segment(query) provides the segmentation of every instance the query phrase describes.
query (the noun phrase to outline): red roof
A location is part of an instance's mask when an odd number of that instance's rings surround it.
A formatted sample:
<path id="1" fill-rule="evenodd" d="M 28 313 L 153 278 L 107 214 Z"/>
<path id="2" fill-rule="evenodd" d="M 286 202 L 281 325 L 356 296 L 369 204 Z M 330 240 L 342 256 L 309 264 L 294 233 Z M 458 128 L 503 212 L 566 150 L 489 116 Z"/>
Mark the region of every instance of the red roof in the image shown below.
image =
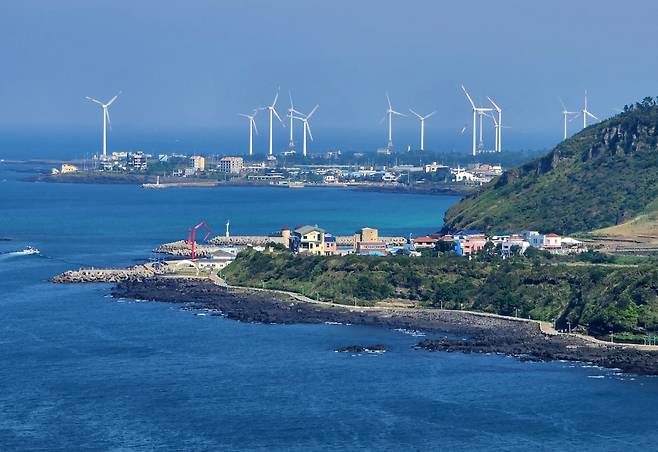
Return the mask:
<path id="1" fill-rule="evenodd" d="M 428 237 L 418 237 L 420 238 L 415 238 L 414 237 L 413 242 L 418 243 L 434 243 L 438 241 L 439 240 L 434 238 Z"/>
<path id="2" fill-rule="evenodd" d="M 547 234 L 546 237 L 560 237 L 560 236 L 554 233 L 549 233 L 551 234 Z"/>

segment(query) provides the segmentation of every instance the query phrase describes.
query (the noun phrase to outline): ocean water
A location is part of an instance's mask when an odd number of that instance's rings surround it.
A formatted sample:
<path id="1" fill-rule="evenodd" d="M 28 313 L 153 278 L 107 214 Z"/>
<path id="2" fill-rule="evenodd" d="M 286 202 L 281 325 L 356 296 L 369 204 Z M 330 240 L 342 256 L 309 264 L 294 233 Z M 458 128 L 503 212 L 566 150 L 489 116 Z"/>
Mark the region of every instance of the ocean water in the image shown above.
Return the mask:
<path id="1" fill-rule="evenodd" d="M 378 226 L 383 233 L 407 235 L 434 231 L 440 226 L 442 214 L 457 198 L 369 193 L 349 190 L 252 188 L 144 190 L 132 186 L 62 185 L 20 182 L 22 175 L 0 165 L 0 239 L 0 266 L 0 450 L 377 450 L 579 450 L 584 451 L 657 450 L 658 379 L 623 374 L 578 363 L 526 363 L 499 355 L 431 353 L 412 349 L 418 338 L 399 331 L 343 325 L 253 325 L 182 311 L 172 305 L 111 299 L 108 285 L 53 285 L 47 280 L 56 273 L 81 266 L 129 265 L 145 258 L 161 242 L 184 238 L 188 226 L 203 218 L 220 234 L 228 217 L 233 233 L 263 234 L 287 224 L 316 223 L 336 234 L 346 234 L 363 225 Z M 391 351 L 373 356 L 334 353 L 338 346 L 384 343 Z M 42 255 L 17 254 L 26 244 L 41 248 Z"/>

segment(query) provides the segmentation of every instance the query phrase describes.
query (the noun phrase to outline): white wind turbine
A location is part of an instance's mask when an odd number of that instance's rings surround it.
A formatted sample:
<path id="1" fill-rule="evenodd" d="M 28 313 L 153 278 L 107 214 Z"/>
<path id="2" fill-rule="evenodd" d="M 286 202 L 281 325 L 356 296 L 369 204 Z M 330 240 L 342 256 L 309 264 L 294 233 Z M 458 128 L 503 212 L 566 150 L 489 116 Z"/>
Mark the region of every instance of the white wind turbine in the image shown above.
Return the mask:
<path id="1" fill-rule="evenodd" d="M 413 114 L 419 119 L 420 123 L 420 150 L 424 152 L 424 130 L 425 120 L 436 114 L 436 111 L 431 112 L 431 113 L 424 116 L 422 116 L 416 112 L 412 109 L 408 110 Z"/>
<path id="2" fill-rule="evenodd" d="M 588 110 L 588 100 L 587 91 L 585 91 L 585 94 L 584 107 L 582 111 L 583 117 L 583 128 L 587 128 L 587 118 L 588 116 L 598 121 L 600 120 Z"/>
<path id="3" fill-rule="evenodd" d="M 294 139 L 294 114 L 302 115 L 302 113 L 296 110 L 294 107 L 293 99 L 290 91 L 289 90 L 290 106 L 287 111 L 288 111 L 287 117 L 288 117 L 290 121 L 289 142 L 289 150 L 293 150 L 295 148 Z"/>
<path id="4" fill-rule="evenodd" d="M 312 134 L 310 126 L 308 121 L 319 107 L 317 104 L 311 111 L 308 115 L 296 116 L 293 118 L 303 122 L 303 156 L 306 157 L 307 155 L 307 131 L 312 142 L 314 140 Z"/>
<path id="5" fill-rule="evenodd" d="M 388 104 L 388 108 L 386 114 L 388 117 L 388 143 L 387 148 L 389 151 L 393 149 L 392 138 L 392 118 L 394 114 L 399 116 L 405 117 L 407 116 L 403 114 L 394 110 L 393 110 L 390 99 L 388 93 L 386 93 L 386 96 Z M 386 119 L 386 116 L 383 118 Z"/>
<path id="6" fill-rule="evenodd" d="M 563 117 L 563 139 L 566 140 L 568 136 L 568 126 L 567 124 L 569 120 L 569 116 L 575 116 L 580 114 L 580 112 L 573 111 L 568 111 L 563 101 L 559 97 L 559 100 L 563 109 L 562 111 Z"/>
<path id="7" fill-rule="evenodd" d="M 269 114 L 269 156 L 273 156 L 273 115 L 275 115 L 283 125 L 283 121 L 277 112 L 275 108 L 279 93 L 277 89 L 277 92 L 273 101 L 272 104 L 265 107 L 259 108 L 262 110 L 268 110 Z"/>
<path id="8" fill-rule="evenodd" d="M 482 118 L 486 112 L 494 111 L 490 108 L 475 107 L 475 104 L 463 84 L 461 87 L 465 94 L 468 100 L 472 107 L 473 117 L 473 124 L 472 147 L 472 154 L 473 156 L 477 155 L 478 148 L 477 143 L 477 115 L 480 114 L 480 147 L 484 146 L 483 145 Z"/>
<path id="9" fill-rule="evenodd" d="M 249 119 L 249 156 L 253 156 L 253 135 L 254 131 L 258 136 L 258 130 L 256 124 L 255 119 L 254 119 L 259 109 L 255 109 L 251 115 L 241 113 L 238 115 Z"/>
<path id="10" fill-rule="evenodd" d="M 502 127 L 503 129 L 502 120 L 502 110 L 490 97 L 486 97 L 494 107 L 497 113 L 498 118 L 497 122 L 494 117 L 495 131 L 496 131 L 495 138 L 496 136 L 495 151 L 498 152 L 502 152 Z"/>
<path id="11" fill-rule="evenodd" d="M 98 104 L 102 107 L 103 115 L 103 143 L 102 160 L 107 160 L 107 126 L 109 125 L 111 130 L 111 126 L 109 114 L 109 108 L 115 101 L 121 93 L 120 92 L 105 104 L 98 100 L 90 97 L 86 95 L 86 99 Z"/>
<path id="12" fill-rule="evenodd" d="M 500 138 L 501 130 L 504 128 L 510 128 L 507 126 L 502 125 L 493 113 L 491 114 L 485 114 L 490 118 L 491 118 L 494 124 L 496 141 L 499 145 L 496 150 L 496 152 L 501 152 L 500 143 L 501 143 Z"/>

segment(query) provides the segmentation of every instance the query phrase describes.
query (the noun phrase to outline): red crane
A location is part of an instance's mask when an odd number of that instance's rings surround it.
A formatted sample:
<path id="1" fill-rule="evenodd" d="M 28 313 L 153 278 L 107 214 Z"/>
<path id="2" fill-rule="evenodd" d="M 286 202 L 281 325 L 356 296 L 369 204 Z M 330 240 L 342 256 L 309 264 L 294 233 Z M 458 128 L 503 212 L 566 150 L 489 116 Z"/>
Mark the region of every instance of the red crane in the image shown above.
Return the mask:
<path id="1" fill-rule="evenodd" d="M 210 235 L 212 232 L 211 228 L 207 224 L 203 219 L 200 223 L 193 227 L 189 228 L 188 238 L 187 242 L 191 245 L 191 259 L 193 262 L 196 258 L 195 249 L 195 245 L 196 233 L 201 227 L 205 227 L 208 231 L 203 240 L 205 241 Z"/>

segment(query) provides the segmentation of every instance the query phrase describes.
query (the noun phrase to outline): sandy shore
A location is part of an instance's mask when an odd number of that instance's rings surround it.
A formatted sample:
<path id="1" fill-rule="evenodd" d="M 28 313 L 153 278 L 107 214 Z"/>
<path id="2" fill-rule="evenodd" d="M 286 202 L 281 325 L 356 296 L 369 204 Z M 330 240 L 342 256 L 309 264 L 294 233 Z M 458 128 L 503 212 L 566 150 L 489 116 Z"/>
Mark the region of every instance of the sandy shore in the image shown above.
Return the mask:
<path id="1" fill-rule="evenodd" d="M 237 321 L 284 324 L 335 322 L 416 330 L 427 332 L 427 339 L 418 342 L 417 347 L 431 351 L 501 353 L 515 356 L 521 359 L 537 361 L 564 360 L 589 362 L 602 367 L 617 368 L 629 373 L 658 375 L 658 352 L 628 348 L 622 346 L 590 342 L 578 337 L 563 335 L 549 335 L 542 333 L 537 323 L 516 321 L 499 317 L 477 315 L 469 312 L 426 309 L 390 308 L 372 309 L 303 302 L 284 295 L 241 289 L 228 289 L 204 280 L 185 280 L 170 278 L 152 278 L 139 281 L 121 281 L 112 291 L 113 297 L 165 302 L 181 304 L 185 309 L 204 309 Z"/>

